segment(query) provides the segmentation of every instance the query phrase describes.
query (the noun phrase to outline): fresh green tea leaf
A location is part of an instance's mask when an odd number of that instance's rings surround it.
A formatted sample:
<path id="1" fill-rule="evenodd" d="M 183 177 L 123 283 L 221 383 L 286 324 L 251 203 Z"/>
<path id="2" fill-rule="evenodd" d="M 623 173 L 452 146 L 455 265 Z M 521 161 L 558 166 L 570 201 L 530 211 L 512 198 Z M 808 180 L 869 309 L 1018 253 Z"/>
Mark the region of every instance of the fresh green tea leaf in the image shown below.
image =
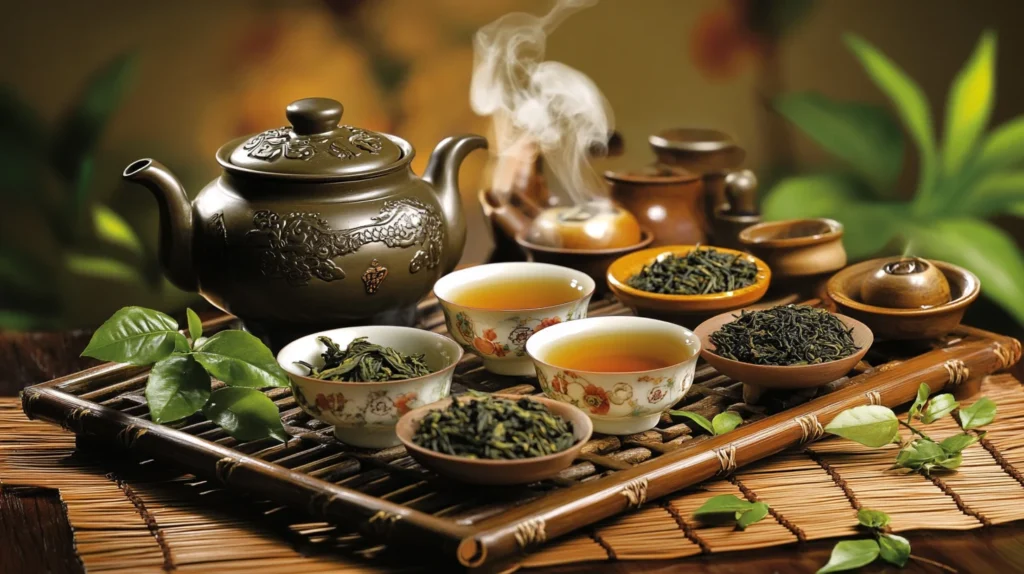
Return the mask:
<path id="1" fill-rule="evenodd" d="M 817 574 L 823 574 L 851 570 L 867 565 L 874 561 L 880 554 L 879 543 L 872 539 L 864 540 L 845 540 L 837 543 L 827 564 L 817 571 Z"/>
<path id="2" fill-rule="evenodd" d="M 986 397 L 982 397 L 967 407 L 959 410 L 959 419 L 962 427 L 966 430 L 975 429 L 991 423 L 994 419 L 997 411 L 997 407 L 996 403 Z"/>
<path id="3" fill-rule="evenodd" d="M 1024 115 L 1004 123 L 989 134 L 982 145 L 981 150 L 975 161 L 973 170 L 982 175 L 1010 167 L 1024 161 Z"/>
<path id="4" fill-rule="evenodd" d="M 894 184 L 902 169 L 904 150 L 904 140 L 901 128 L 887 110 L 876 105 L 853 102 L 834 101 L 818 93 L 799 93 L 782 96 L 774 101 L 775 109 L 804 132 L 820 146 L 848 163 L 861 177 L 870 182 L 877 198 L 884 199 L 890 197 L 895 189 Z"/>
<path id="5" fill-rule="evenodd" d="M 870 528 L 874 528 L 878 529 L 883 528 L 890 523 L 890 517 L 885 512 L 863 508 L 857 512 L 858 522 L 862 525 Z"/>
<path id="6" fill-rule="evenodd" d="M 195 349 L 194 356 L 212 376 L 232 386 L 255 388 L 288 386 L 289 380 L 286 372 L 279 366 L 270 350 L 256 337 L 244 331 L 228 330 L 215 334 Z"/>
<path id="7" fill-rule="evenodd" d="M 202 335 L 202 322 L 198 315 L 190 308 L 187 308 L 186 311 L 189 335 L 194 343 L 199 340 Z"/>
<path id="8" fill-rule="evenodd" d="M 908 561 L 911 553 L 911 547 L 909 542 L 906 538 L 893 534 L 883 533 L 879 538 L 878 542 L 879 548 L 879 555 L 885 561 L 900 567 L 904 567 Z"/>
<path id="9" fill-rule="evenodd" d="M 957 203 L 959 213 L 976 217 L 984 217 L 1012 213 L 1015 206 L 1024 201 L 1024 170 L 1008 170 L 989 174 L 970 187 L 967 194 Z"/>
<path id="10" fill-rule="evenodd" d="M 954 80 L 947 99 L 944 146 L 942 157 L 943 168 L 947 177 L 954 175 L 964 166 L 989 121 L 994 103 L 996 36 L 990 29 L 983 34 L 973 54 Z"/>
<path id="11" fill-rule="evenodd" d="M 835 417 L 825 428 L 827 432 L 859 443 L 863 445 L 875 448 L 881 447 L 893 442 L 898 433 L 899 422 L 892 410 L 886 407 L 875 405 L 864 405 L 845 410 Z"/>
<path id="12" fill-rule="evenodd" d="M 203 411 L 204 415 L 238 440 L 246 441 L 272 437 L 284 442 L 290 438 L 283 427 L 278 408 L 266 395 L 255 389 L 236 387 L 225 387 L 213 392 Z"/>
<path id="13" fill-rule="evenodd" d="M 921 419 L 925 424 L 929 424 L 949 414 L 959 406 L 959 402 L 956 401 L 952 394 L 944 393 L 933 397 L 929 400 L 921 415 Z"/>
<path id="14" fill-rule="evenodd" d="M 146 387 L 145 394 L 152 418 L 156 423 L 164 423 L 182 419 L 200 410 L 210 397 L 211 379 L 204 369 L 189 355 L 175 354 L 156 363 L 150 373 Z"/>
<path id="15" fill-rule="evenodd" d="M 943 451 L 949 455 L 955 455 L 961 453 L 965 448 L 979 441 L 979 436 L 971 434 L 964 433 L 948 437 L 940 442 L 939 444 Z"/>
<path id="16" fill-rule="evenodd" d="M 713 433 L 717 436 L 733 430 L 743 422 L 742 417 L 736 413 L 731 411 L 724 411 L 714 417 L 712 421 Z"/>
<path id="17" fill-rule="evenodd" d="M 948 455 L 939 445 L 932 441 L 924 439 L 917 439 L 902 448 L 897 455 L 896 464 L 901 467 L 917 470 L 927 464 L 946 459 Z"/>
<path id="18" fill-rule="evenodd" d="M 690 411 L 673 410 L 669 412 L 671 416 L 680 416 L 688 419 L 694 422 L 713 435 L 716 433 L 711 422 L 701 415 Z"/>
<path id="19" fill-rule="evenodd" d="M 737 526 L 740 530 L 744 530 L 749 526 L 758 522 L 768 516 L 770 508 L 768 505 L 762 502 L 756 502 L 752 504 L 750 509 L 740 514 L 739 518 L 737 520 Z"/>
<path id="20" fill-rule="evenodd" d="M 139 365 L 149 365 L 169 356 L 176 350 L 187 351 L 188 347 L 186 338 L 177 331 L 178 326 L 174 319 L 167 315 L 158 311 L 137 307 L 125 307 L 118 311 L 96 330 L 82 355 L 102 360 Z"/>
<path id="21" fill-rule="evenodd" d="M 930 387 L 923 382 L 918 389 L 916 398 L 909 410 L 909 417 L 913 418 L 920 412 L 920 408 L 925 404 L 930 393 Z"/>
<path id="22" fill-rule="evenodd" d="M 711 515 L 729 514 L 737 519 L 743 513 L 753 509 L 753 503 L 730 494 L 724 494 L 715 496 L 710 498 L 693 513 L 694 518 L 705 517 Z"/>
<path id="23" fill-rule="evenodd" d="M 959 467 L 962 463 L 962 455 L 958 453 L 952 456 L 935 461 L 935 465 L 940 466 L 948 470 L 953 470 Z"/>

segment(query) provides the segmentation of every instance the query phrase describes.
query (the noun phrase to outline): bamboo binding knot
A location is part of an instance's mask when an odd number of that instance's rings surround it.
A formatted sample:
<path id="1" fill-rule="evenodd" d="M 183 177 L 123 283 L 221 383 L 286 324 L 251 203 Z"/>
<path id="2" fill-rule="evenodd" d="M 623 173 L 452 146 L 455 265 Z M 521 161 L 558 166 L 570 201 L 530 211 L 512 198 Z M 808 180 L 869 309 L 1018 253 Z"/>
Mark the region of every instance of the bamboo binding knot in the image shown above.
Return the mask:
<path id="1" fill-rule="evenodd" d="M 714 453 L 718 459 L 720 466 L 720 471 L 715 474 L 728 475 L 737 469 L 736 457 L 736 449 L 735 445 L 731 444 L 726 447 L 714 449 Z"/>
<path id="2" fill-rule="evenodd" d="M 520 550 L 525 551 L 533 547 L 543 544 L 546 540 L 545 522 L 541 517 L 524 521 L 516 525 L 515 529 L 514 538 Z"/>
<path id="3" fill-rule="evenodd" d="M 379 538 L 386 539 L 390 538 L 394 525 L 402 518 L 400 515 L 381 510 L 377 512 L 367 520 L 367 527 L 371 534 Z"/>
<path id="4" fill-rule="evenodd" d="M 864 393 L 869 405 L 877 406 L 881 404 L 881 394 L 877 391 L 871 391 Z"/>
<path id="5" fill-rule="evenodd" d="M 139 438 L 147 432 L 147 429 L 139 427 L 133 424 L 130 424 L 117 433 L 117 440 L 126 447 L 130 449 Z"/>
<path id="6" fill-rule="evenodd" d="M 1021 356 L 1021 344 L 1019 340 L 1015 339 L 1010 339 L 1009 348 L 1005 347 L 1000 343 L 996 342 L 993 351 L 999 359 L 1001 366 L 1000 370 L 1005 370 L 1017 363 Z"/>
<path id="7" fill-rule="evenodd" d="M 641 478 L 628 482 L 624 487 L 620 494 L 626 498 L 627 502 L 627 508 L 635 509 L 640 507 L 646 502 L 647 498 L 648 478 Z"/>
<path id="8" fill-rule="evenodd" d="M 958 386 L 964 382 L 969 378 L 970 373 L 969 369 L 963 361 L 959 359 L 952 359 L 945 362 L 943 365 L 947 372 L 949 383 L 954 386 Z"/>
<path id="9" fill-rule="evenodd" d="M 824 428 L 818 420 L 816 416 L 812 414 L 808 414 L 797 418 L 796 421 L 799 425 L 802 433 L 801 444 L 815 441 L 821 438 L 825 432 Z"/>
<path id="10" fill-rule="evenodd" d="M 242 465 L 243 461 L 232 457 L 223 457 L 216 462 L 215 467 L 215 473 L 219 481 L 223 484 L 228 484 L 232 473 L 237 467 Z"/>
<path id="11" fill-rule="evenodd" d="M 86 415 L 92 414 L 90 410 L 83 407 L 74 408 L 61 423 L 61 427 L 66 430 L 78 433 L 83 433 L 83 427 L 82 422 Z"/>

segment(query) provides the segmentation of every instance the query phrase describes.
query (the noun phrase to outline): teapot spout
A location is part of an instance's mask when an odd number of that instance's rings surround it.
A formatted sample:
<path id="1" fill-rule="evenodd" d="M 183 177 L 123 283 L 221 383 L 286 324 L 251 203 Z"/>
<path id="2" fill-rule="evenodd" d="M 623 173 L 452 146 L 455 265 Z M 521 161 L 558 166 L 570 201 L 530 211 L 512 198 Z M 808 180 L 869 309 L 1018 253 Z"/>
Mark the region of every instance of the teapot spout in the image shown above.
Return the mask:
<path id="1" fill-rule="evenodd" d="M 441 205 L 447 224 L 448 235 L 444 268 L 446 273 L 454 269 L 462 255 L 466 236 L 466 222 L 463 213 L 458 181 L 459 169 L 466 156 L 473 151 L 487 147 L 487 139 L 477 135 L 468 134 L 446 138 L 437 145 L 432 154 L 424 174 L 423 179 L 432 185 L 439 196 Z"/>
<path id="2" fill-rule="evenodd" d="M 193 212 L 185 190 L 175 176 L 163 164 L 151 159 L 141 159 L 127 166 L 123 173 L 124 179 L 143 185 L 155 196 L 159 207 L 160 223 L 159 254 L 160 262 L 167 277 L 177 287 L 189 291 L 197 291 L 198 281 L 194 271 L 192 256 L 193 238 Z"/>

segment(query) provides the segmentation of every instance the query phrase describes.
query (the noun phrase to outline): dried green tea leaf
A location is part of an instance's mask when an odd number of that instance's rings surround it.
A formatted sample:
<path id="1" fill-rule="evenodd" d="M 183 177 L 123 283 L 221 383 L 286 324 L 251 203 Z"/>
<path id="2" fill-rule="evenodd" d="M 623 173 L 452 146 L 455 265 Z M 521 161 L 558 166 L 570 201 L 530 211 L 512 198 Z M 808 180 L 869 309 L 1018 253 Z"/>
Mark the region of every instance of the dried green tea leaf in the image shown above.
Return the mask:
<path id="1" fill-rule="evenodd" d="M 997 411 L 997 407 L 996 403 L 986 397 L 982 397 L 967 407 L 960 409 L 959 414 L 960 423 L 965 430 L 975 429 L 988 424 L 994 420 Z"/>
<path id="2" fill-rule="evenodd" d="M 886 407 L 875 405 L 864 405 L 845 410 L 835 417 L 824 429 L 828 432 L 870 447 L 877 448 L 891 443 L 898 436 L 899 422 L 892 410 Z"/>
<path id="3" fill-rule="evenodd" d="M 174 319 L 161 312 L 140 307 L 126 307 L 119 310 L 96 330 L 82 355 L 102 360 L 137 365 L 148 365 L 168 357 L 175 351 L 188 352 L 188 343 L 184 336 L 178 332 L 178 325 Z"/>
<path id="4" fill-rule="evenodd" d="M 749 526 L 765 518 L 769 513 L 770 507 L 766 504 L 762 502 L 756 502 L 752 504 L 750 509 L 742 513 L 737 520 L 737 526 L 740 530 L 744 530 Z"/>
<path id="5" fill-rule="evenodd" d="M 742 417 L 737 413 L 730 411 L 725 411 L 715 416 L 712 420 L 713 435 L 721 435 L 733 430 L 740 425 L 743 421 Z"/>
<path id="6" fill-rule="evenodd" d="M 782 366 L 818 364 L 833 361 L 852 355 L 859 350 L 852 337 L 852 328 L 848 328 L 841 320 L 827 310 L 803 305 L 786 305 L 757 311 L 742 311 L 735 320 L 724 324 L 708 338 L 715 345 L 714 354 L 725 358 L 751 364 Z"/>
<path id="7" fill-rule="evenodd" d="M 644 266 L 640 272 L 627 279 L 626 283 L 632 288 L 653 293 L 679 295 L 698 295 L 727 292 L 750 286 L 756 282 L 758 268 L 743 254 L 730 254 L 711 248 L 698 247 L 684 256 L 677 256 L 671 253 L 661 255 L 653 263 Z"/>
<path id="8" fill-rule="evenodd" d="M 668 412 L 672 416 L 680 416 L 689 419 L 697 424 L 713 435 L 716 434 L 712 422 L 698 413 L 687 411 L 677 410 L 673 410 Z"/>
<path id="9" fill-rule="evenodd" d="M 940 418 L 949 414 L 959 406 L 959 402 L 956 401 L 952 394 L 944 393 L 933 397 L 929 400 L 921 415 L 921 419 L 925 424 L 929 424 Z"/>
<path id="10" fill-rule="evenodd" d="M 878 541 L 880 557 L 885 561 L 903 568 L 909 559 L 911 551 L 911 547 L 909 542 L 906 538 L 893 534 L 884 533 L 879 537 Z"/>
<path id="11" fill-rule="evenodd" d="M 915 400 L 909 410 L 909 417 L 913 418 L 920 412 L 920 408 L 925 404 L 930 394 L 930 388 L 927 384 L 923 383 L 919 386 Z"/>
<path id="12" fill-rule="evenodd" d="M 865 540 L 848 540 L 840 541 L 834 548 L 827 564 L 817 571 L 817 574 L 823 574 L 856 569 L 871 563 L 880 555 L 879 543 L 872 539 Z"/>
<path id="13" fill-rule="evenodd" d="M 884 512 L 870 509 L 862 508 L 857 513 L 858 522 L 862 525 L 871 528 L 882 528 L 889 524 L 890 520 L 889 515 Z"/>
<path id="14" fill-rule="evenodd" d="M 432 372 L 425 362 L 425 354 L 406 355 L 392 348 L 379 345 L 368 342 L 366 337 L 354 338 L 344 350 L 328 337 L 321 336 L 317 339 L 325 348 L 322 357 L 324 361 L 323 367 L 317 368 L 301 362 L 310 372 L 309 376 L 316 379 L 351 382 L 380 382 L 409 379 L 427 375 Z"/>

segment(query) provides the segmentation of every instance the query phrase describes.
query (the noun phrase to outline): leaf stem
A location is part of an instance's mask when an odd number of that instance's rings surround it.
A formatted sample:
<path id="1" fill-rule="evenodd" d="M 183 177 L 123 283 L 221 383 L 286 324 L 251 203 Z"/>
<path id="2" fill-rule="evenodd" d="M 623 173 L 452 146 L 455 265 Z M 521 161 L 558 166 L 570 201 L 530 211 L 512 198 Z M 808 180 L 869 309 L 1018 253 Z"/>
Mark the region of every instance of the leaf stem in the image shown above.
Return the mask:
<path id="1" fill-rule="evenodd" d="M 907 428 L 924 439 L 932 442 L 936 442 L 928 436 L 911 425 L 909 423 L 902 420 L 898 420 L 899 423 Z"/>
<path id="2" fill-rule="evenodd" d="M 955 574 L 959 571 L 952 567 L 937 561 L 931 560 L 914 554 L 910 554 L 909 558 L 916 561 L 934 566 L 935 567 Z"/>

